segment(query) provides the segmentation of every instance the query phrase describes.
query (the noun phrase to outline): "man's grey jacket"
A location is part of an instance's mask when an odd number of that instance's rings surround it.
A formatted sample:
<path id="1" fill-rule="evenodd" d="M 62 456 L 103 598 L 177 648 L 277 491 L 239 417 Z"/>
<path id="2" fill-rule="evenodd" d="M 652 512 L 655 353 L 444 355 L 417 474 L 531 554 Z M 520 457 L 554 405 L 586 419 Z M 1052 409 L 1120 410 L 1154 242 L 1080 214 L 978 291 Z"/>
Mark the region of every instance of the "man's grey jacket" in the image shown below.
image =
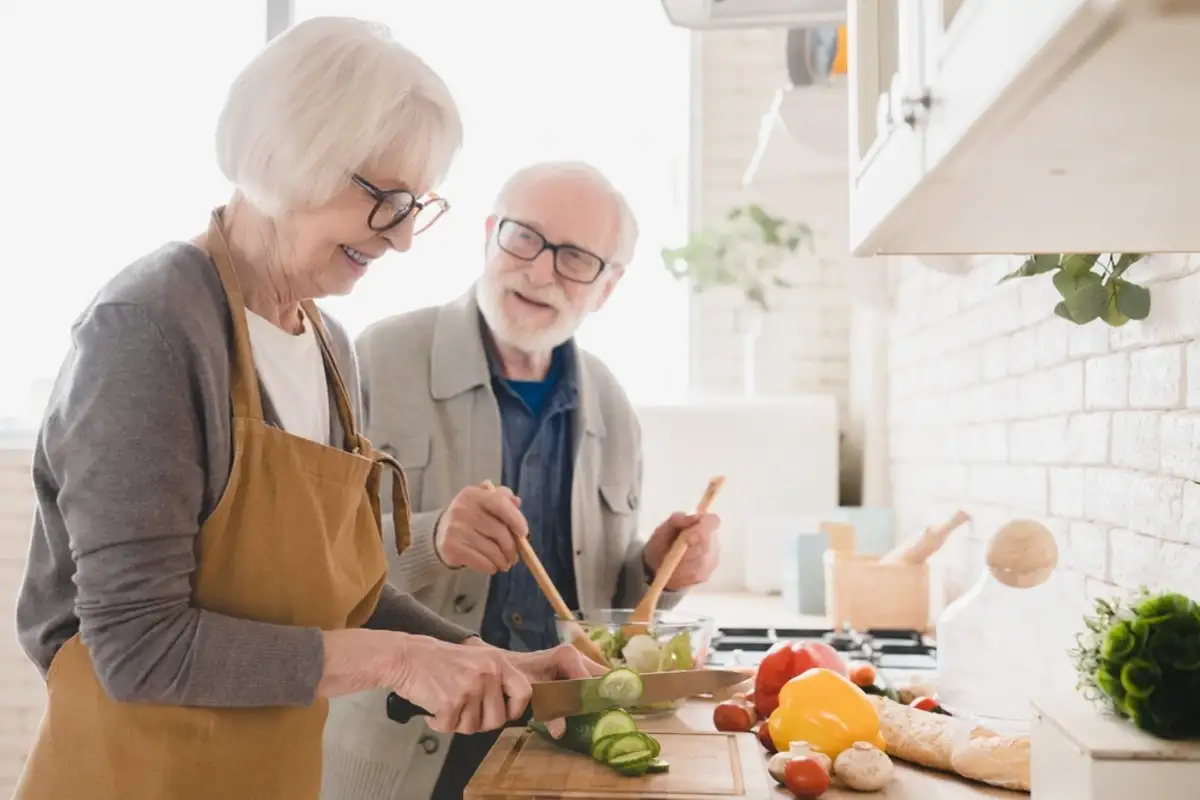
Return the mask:
<path id="1" fill-rule="evenodd" d="M 487 480 L 501 484 L 501 437 L 499 409 L 492 387 L 474 289 L 452 303 L 395 316 L 371 326 L 358 338 L 357 347 L 365 413 L 365 434 L 376 447 L 394 455 L 407 472 L 413 510 L 411 547 L 400 557 L 389 541 L 390 581 L 448 619 L 477 632 L 481 626 L 490 578 L 468 569 L 451 570 L 442 563 L 435 550 L 434 527 L 442 511 L 461 488 Z M 610 371 L 595 357 L 578 348 L 579 405 L 574 426 L 575 458 L 571 498 L 572 544 L 578 596 L 582 609 L 634 607 L 648 588 L 642 561 L 643 542 L 637 537 L 642 471 L 640 427 L 628 399 Z M 327 726 L 324 800 L 364 800 L 368 798 L 425 798 L 430 795 L 449 746 L 449 736 L 431 731 L 417 719 L 401 726 L 384 717 L 384 692 L 368 692 L 333 701 Z M 666 592 L 659 607 L 677 604 L 680 595 Z M 385 537 L 393 527 L 385 519 Z"/>

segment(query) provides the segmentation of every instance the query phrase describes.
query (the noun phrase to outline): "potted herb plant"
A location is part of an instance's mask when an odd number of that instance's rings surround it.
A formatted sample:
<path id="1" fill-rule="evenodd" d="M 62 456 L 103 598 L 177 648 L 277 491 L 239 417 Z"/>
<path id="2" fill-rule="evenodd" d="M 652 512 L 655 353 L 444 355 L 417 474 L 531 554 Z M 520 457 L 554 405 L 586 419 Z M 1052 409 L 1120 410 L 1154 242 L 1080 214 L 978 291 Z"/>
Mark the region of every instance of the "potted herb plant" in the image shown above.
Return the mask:
<path id="1" fill-rule="evenodd" d="M 661 253 L 665 268 L 677 279 L 690 281 L 694 293 L 703 293 L 716 289 L 736 289 L 743 297 L 742 329 L 744 353 L 743 372 L 744 390 L 747 396 L 754 395 L 754 360 L 764 314 L 771 310 L 773 298 L 777 291 L 793 286 L 784 275 L 786 266 L 802 247 L 813 250 L 813 231 L 808 225 L 772 215 L 757 204 L 752 203 L 731 208 L 723 218 L 694 232 L 683 246 L 676 248 L 664 248 Z"/>
<path id="2" fill-rule="evenodd" d="M 1077 646 L 1071 653 L 1084 697 L 1129 720 L 1137 728 L 1163 739 L 1200 739 L 1200 605 L 1182 594 L 1169 592 L 1153 594 L 1143 590 L 1130 601 L 1097 599 L 1094 615 L 1085 617 L 1086 630 L 1077 637 Z"/>

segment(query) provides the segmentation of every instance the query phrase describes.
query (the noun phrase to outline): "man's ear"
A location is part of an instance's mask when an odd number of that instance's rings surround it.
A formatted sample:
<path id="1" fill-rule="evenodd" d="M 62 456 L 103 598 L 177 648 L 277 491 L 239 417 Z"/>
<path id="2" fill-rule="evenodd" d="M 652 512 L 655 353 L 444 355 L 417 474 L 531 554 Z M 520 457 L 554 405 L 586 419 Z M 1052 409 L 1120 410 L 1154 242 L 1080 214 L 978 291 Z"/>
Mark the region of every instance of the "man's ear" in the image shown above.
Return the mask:
<path id="1" fill-rule="evenodd" d="M 613 265 L 609 274 L 606 278 L 607 282 L 596 302 L 594 310 L 600 310 L 607 301 L 613 290 L 625 272 L 625 267 L 622 265 Z"/>
<path id="2" fill-rule="evenodd" d="M 490 240 L 492 236 L 498 220 L 495 215 L 489 215 L 485 221 L 485 239 Z"/>

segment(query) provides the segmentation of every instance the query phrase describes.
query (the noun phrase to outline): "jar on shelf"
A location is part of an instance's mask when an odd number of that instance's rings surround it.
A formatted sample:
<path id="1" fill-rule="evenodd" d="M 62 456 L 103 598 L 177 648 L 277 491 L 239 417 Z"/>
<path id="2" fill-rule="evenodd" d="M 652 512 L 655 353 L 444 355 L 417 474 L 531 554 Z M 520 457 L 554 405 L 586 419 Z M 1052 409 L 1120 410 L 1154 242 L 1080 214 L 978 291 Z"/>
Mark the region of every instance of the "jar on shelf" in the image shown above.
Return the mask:
<path id="1" fill-rule="evenodd" d="M 988 539 L 985 568 L 971 588 L 944 609 L 937 622 L 938 700 L 949 712 L 1003 733 L 1027 732 L 1032 714 L 1030 699 L 1035 696 L 1074 689 L 1074 676 L 1068 653 L 1080 621 L 1058 568 L 1058 549 L 1052 533 L 1041 523 L 1020 518 L 1001 527 Z"/>

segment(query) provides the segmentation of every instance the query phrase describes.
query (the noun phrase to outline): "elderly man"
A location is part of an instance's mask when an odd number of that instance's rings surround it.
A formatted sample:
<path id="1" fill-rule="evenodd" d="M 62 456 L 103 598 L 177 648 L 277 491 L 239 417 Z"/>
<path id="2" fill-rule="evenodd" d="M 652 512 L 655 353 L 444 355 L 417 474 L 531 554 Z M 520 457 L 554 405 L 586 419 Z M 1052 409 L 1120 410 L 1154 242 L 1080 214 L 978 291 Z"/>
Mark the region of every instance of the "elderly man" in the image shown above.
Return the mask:
<path id="1" fill-rule="evenodd" d="M 404 464 L 414 509 L 412 547 L 391 561 L 390 580 L 451 620 L 477 631 L 488 644 L 511 650 L 536 650 L 557 643 L 554 614 L 517 552 L 515 537 L 526 536 L 571 608 L 631 608 L 640 600 L 674 540 L 684 535 L 692 545 L 668 585 L 661 605 L 674 606 L 682 589 L 707 581 L 717 564 L 717 516 L 674 513 L 643 542 L 637 536 L 642 463 L 639 424 L 626 396 L 606 366 L 576 345 L 572 337 L 586 316 L 602 307 L 625 272 L 637 240 L 637 224 L 624 197 L 595 168 L 579 163 L 544 163 L 522 169 L 503 186 L 487 224 L 484 273 L 466 295 L 448 305 L 406 313 L 373 325 L 358 340 L 368 437 Z M 452 750 L 433 797 L 457 797 L 496 735 L 446 737 L 429 731 L 425 752 L 438 767 Z M 406 797 L 427 797 L 409 782 Z M 485 480 L 506 488 L 496 492 L 480 487 Z"/>

